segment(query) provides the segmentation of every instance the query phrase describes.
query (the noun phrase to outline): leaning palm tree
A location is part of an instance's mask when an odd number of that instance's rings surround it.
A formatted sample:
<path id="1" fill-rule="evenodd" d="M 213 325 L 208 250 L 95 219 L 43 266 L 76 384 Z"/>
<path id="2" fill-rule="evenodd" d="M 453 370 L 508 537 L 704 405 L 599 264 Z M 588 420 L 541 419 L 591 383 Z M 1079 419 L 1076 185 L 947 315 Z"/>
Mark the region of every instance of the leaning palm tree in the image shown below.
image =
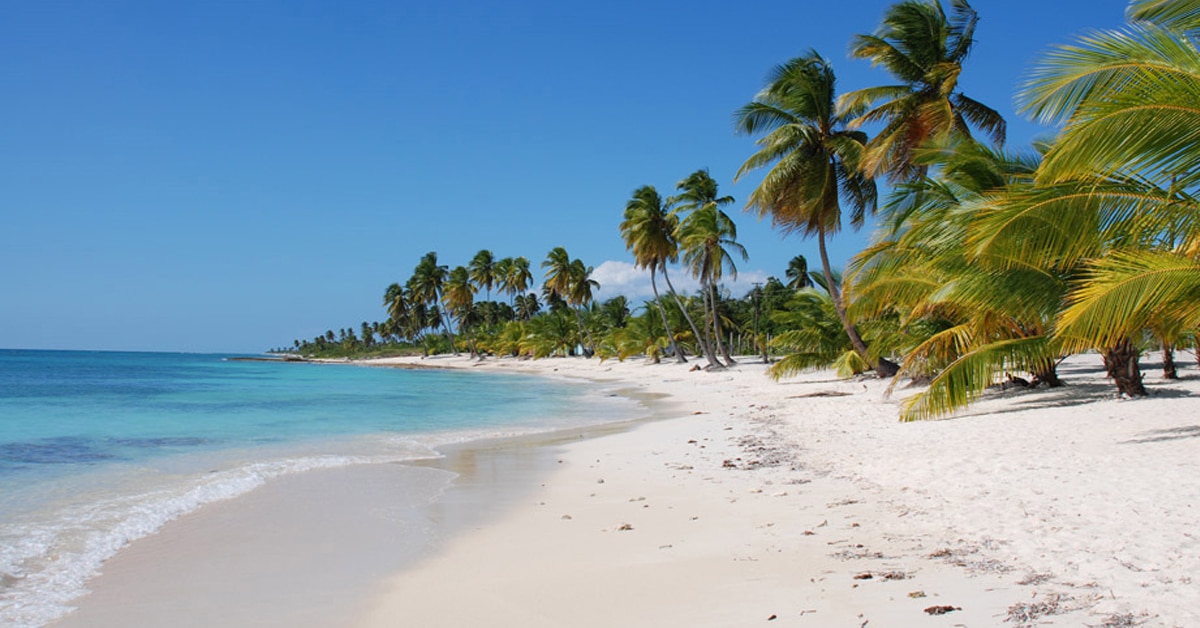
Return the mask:
<path id="1" fill-rule="evenodd" d="M 939 0 L 904 0 L 893 5 L 885 12 L 882 23 L 873 35 L 856 35 L 851 46 L 851 57 L 870 60 L 873 66 L 881 66 L 897 80 L 896 84 L 866 88 L 844 94 L 839 100 L 839 107 L 845 111 L 864 112 L 850 124 L 882 123 L 883 127 L 869 143 L 860 166 L 873 178 L 887 174 L 892 181 L 912 180 L 924 174 L 924 168 L 913 161 L 914 152 L 930 140 L 945 141 L 954 136 L 970 137 L 971 125 L 986 132 L 995 143 L 1003 144 L 1007 126 L 998 112 L 970 98 L 957 89 L 963 64 L 973 45 L 978 16 L 966 0 L 949 0 L 951 12 L 948 17 Z"/>
<path id="2" fill-rule="evenodd" d="M 711 331 L 718 349 L 728 365 L 737 364 L 730 355 L 722 338 L 721 317 L 717 307 L 718 301 L 716 286 L 727 270 L 734 279 L 738 274 L 731 253 L 736 253 L 744 260 L 748 259 L 745 249 L 737 240 L 736 224 L 719 208 L 717 202 L 707 202 L 695 209 L 680 223 L 678 237 L 683 256 L 684 262 L 701 284 L 701 290 L 707 305 L 709 319 L 707 329 Z"/>
<path id="3" fill-rule="evenodd" d="M 620 229 L 627 248 L 633 252 L 636 267 L 649 269 L 654 299 L 670 344 L 670 348 L 678 363 L 686 363 L 686 357 L 676 342 L 657 288 L 656 275 L 659 270 L 666 275 L 666 264 L 678 260 L 678 245 L 674 236 L 678 223 L 678 216 L 670 210 L 653 185 L 646 185 L 635 190 L 632 197 L 627 203 Z M 694 324 L 676 296 L 676 301 L 699 339 L 699 334 Z"/>
<path id="4" fill-rule="evenodd" d="M 746 208 L 756 210 L 760 218 L 770 216 L 773 224 L 806 237 L 816 236 L 824 276 L 841 323 L 855 350 L 884 378 L 896 373 L 896 365 L 883 358 L 871 359 L 868 347 L 847 314 L 845 295 L 835 284 L 827 249 L 827 238 L 840 230 L 842 223 L 842 197 L 849 203 L 851 225 L 857 229 L 864 223 L 866 215 L 876 208 L 876 186 L 860 169 L 867 137 L 865 133 L 846 127 L 855 111 L 838 112 L 835 107 L 836 78 L 831 65 L 814 50 L 773 69 L 762 92 L 736 113 L 736 131 L 748 134 L 764 134 L 756 141 L 760 149 L 745 161 L 735 177 L 735 182 L 751 171 L 770 166 L 768 172 L 749 198 Z"/>
<path id="5" fill-rule="evenodd" d="M 710 344 L 715 344 L 728 365 L 736 364 L 723 341 L 717 305 L 715 282 L 720 279 L 724 264 L 729 264 L 736 279 L 736 270 L 727 256 L 721 257 L 724 252 L 719 242 L 723 237 L 736 246 L 736 228 L 732 220 L 719 208 L 734 203 L 733 196 L 719 196 L 718 185 L 705 168 L 694 172 L 676 184 L 678 194 L 670 199 L 669 203 L 678 205 L 678 211 L 690 214 L 679 226 L 681 234 L 686 220 L 691 220 L 698 212 L 704 215 L 695 218 L 691 245 L 684 245 L 682 236 L 677 236 L 687 258 L 690 251 L 693 261 L 699 253 L 689 248 L 699 245 L 708 250 L 699 256 L 709 255 L 717 256 L 708 261 L 716 263 L 705 267 L 706 276 L 699 275 L 699 266 L 689 263 L 694 276 L 700 279 L 707 308 L 706 330 L 712 333 Z M 743 247 L 740 252 L 745 260 L 746 255 Z"/>
<path id="6" fill-rule="evenodd" d="M 409 281 L 409 288 L 414 297 L 424 303 L 433 305 L 436 316 L 440 321 L 453 353 L 459 355 L 454 345 L 454 338 L 447 321 L 441 310 L 442 290 L 448 273 L 447 266 L 438 264 L 437 252 L 429 252 L 421 259 Z"/>

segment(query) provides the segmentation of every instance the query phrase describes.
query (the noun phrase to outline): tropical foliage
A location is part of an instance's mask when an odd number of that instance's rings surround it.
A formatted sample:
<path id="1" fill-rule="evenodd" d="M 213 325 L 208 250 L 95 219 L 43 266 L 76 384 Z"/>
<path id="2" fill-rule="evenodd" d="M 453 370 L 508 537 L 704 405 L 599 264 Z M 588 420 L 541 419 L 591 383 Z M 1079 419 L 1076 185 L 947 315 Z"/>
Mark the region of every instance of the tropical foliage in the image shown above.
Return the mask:
<path id="1" fill-rule="evenodd" d="M 618 230 L 637 267 L 648 272 L 653 298 L 637 305 L 620 296 L 599 302 L 593 267 L 556 246 L 545 256 L 538 286 L 528 257 L 497 257 L 485 248 L 461 266 L 442 265 L 433 251 L 420 258 L 410 277 L 384 290 L 385 321 L 327 331 L 310 341 L 295 341 L 290 351 L 323 357 L 408 352 L 542 357 L 579 355 L 621 359 L 703 356 L 710 370 L 736 365 L 733 355 L 760 355 L 776 378 L 830 366 L 846 377 L 870 372 L 924 385 L 901 404 L 904 421 L 944 416 L 968 404 L 996 385 L 1060 387 L 1059 362 L 1073 352 L 1098 351 L 1119 394 L 1134 397 L 1148 394 L 1138 358 L 1149 349 L 1162 350 L 1164 378 L 1176 377 L 1175 349 L 1195 346 L 1200 312 L 1200 0 L 1132 0 L 1121 29 L 1092 32 L 1048 52 L 1034 64 L 1016 96 L 1024 114 L 1059 129 L 1055 138 L 1023 150 L 1004 149 L 1006 122 L 992 109 L 958 89 L 980 17 L 966 0 L 901 0 L 886 11 L 876 32 L 852 38 L 850 55 L 887 71 L 888 83 L 839 94 L 832 64 L 813 50 L 774 67 L 761 90 L 733 115 L 736 132 L 755 137 L 756 146 L 733 179 L 760 176 L 745 207 L 784 232 L 815 240 L 821 268 L 811 270 L 805 255 L 794 255 L 782 273 L 736 299 L 725 287 L 747 255 L 727 208 L 734 202 L 705 168 L 685 176 L 665 199 L 653 185 L 641 185 L 625 200 Z M 831 263 L 827 243 L 847 224 L 856 230 L 875 217 L 879 228 L 869 246 L 852 258 L 844 276 Z M 700 286 L 692 295 L 677 291 L 670 275 L 686 271 Z M 881 196 L 876 180 L 891 184 Z"/>

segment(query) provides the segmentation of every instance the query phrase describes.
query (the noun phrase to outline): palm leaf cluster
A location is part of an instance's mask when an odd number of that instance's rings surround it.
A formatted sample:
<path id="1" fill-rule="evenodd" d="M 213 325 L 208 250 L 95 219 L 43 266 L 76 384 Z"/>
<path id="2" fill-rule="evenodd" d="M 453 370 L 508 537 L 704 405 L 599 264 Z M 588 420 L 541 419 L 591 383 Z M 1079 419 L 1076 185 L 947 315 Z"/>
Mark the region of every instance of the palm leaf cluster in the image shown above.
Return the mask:
<path id="1" fill-rule="evenodd" d="M 635 308 L 622 298 L 597 303 L 593 268 L 556 247 L 546 256 L 539 300 L 527 257 L 497 258 L 482 250 L 465 266 L 448 268 L 431 252 L 421 259 L 408 282 L 389 285 L 384 297 L 387 322 L 323 334 L 304 347 L 386 344 L 389 337 L 425 350 L 542 357 L 583 352 L 610 358 L 704 355 L 710 369 L 732 365 L 737 351 L 781 353 L 774 376 L 835 364 L 844 375 L 873 371 L 928 382 L 928 388 L 904 401 L 902 419 L 942 416 L 971 402 L 997 382 L 1060 385 L 1055 367 L 1069 353 L 1098 350 L 1121 394 L 1146 395 L 1138 359 L 1149 346 L 1162 347 L 1166 371 L 1174 348 L 1194 341 L 1200 316 L 1200 0 L 1132 0 L 1123 28 L 1088 33 L 1043 55 L 1016 94 L 1026 115 L 1059 128 L 1056 138 L 1024 152 L 1004 149 L 1005 122 L 994 110 L 964 94 L 958 87 L 980 17 L 966 0 L 900 0 L 886 11 L 877 31 L 852 38 L 851 55 L 887 72 L 889 83 L 839 94 L 831 62 L 812 50 L 773 68 L 760 92 L 733 116 L 736 131 L 756 138 L 756 147 L 734 177 L 761 176 L 745 207 L 783 231 L 816 240 L 821 268 L 812 272 L 802 255 L 788 265 L 788 285 L 773 279 L 737 300 L 720 288 L 746 256 L 726 207 L 732 203 L 705 169 L 678 181 L 674 196 L 663 198 L 653 186 L 638 187 L 626 202 L 619 231 L 638 268 L 648 269 L 654 298 Z M 831 264 L 826 244 L 846 225 L 857 230 L 873 216 L 880 218 L 873 244 L 854 257 L 844 279 Z M 670 274 L 681 269 L 699 281 L 700 291 L 689 296 L 676 292 Z M 876 179 L 892 184 L 883 204 L 879 202 Z M 508 302 L 492 301 L 492 290 L 508 296 Z"/>

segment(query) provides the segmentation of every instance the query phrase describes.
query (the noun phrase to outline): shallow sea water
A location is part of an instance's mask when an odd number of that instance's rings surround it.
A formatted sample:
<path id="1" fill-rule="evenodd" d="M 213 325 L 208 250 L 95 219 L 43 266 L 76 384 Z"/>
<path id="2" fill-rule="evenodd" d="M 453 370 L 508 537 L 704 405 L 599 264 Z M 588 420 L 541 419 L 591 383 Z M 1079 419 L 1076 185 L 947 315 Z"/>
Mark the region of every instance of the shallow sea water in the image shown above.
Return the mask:
<path id="1" fill-rule="evenodd" d="M 311 470 L 363 464 L 408 461 L 436 456 L 436 446 L 487 437 L 537 432 L 599 423 L 630 416 L 628 402 L 588 387 L 530 377 L 440 370 L 412 370 L 333 365 L 232 361 L 221 355 L 0 350 L 0 626 L 42 626 L 65 614 L 104 561 L 136 539 L 151 535 L 166 522 L 215 502 L 242 495 L 274 479 Z"/>

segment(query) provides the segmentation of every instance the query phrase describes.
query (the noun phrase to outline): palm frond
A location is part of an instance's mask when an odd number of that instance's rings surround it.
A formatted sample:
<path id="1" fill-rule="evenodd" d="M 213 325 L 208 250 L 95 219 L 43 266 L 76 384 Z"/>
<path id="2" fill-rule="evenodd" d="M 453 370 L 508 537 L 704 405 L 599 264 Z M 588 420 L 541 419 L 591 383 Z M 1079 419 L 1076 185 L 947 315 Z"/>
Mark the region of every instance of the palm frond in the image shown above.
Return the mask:
<path id="1" fill-rule="evenodd" d="M 964 407 L 979 397 L 985 389 L 996 383 L 1000 375 L 1007 371 L 1030 371 L 1055 358 L 1058 352 L 1054 342 L 1047 338 L 1037 337 L 1008 339 L 979 346 L 964 354 L 945 368 L 932 380 L 928 389 L 905 400 L 902 404 L 901 421 L 925 420 L 944 416 Z"/>
<path id="2" fill-rule="evenodd" d="M 1122 339 L 1132 337 L 1156 321 L 1172 321 L 1190 329 L 1200 324 L 1200 262 L 1193 258 L 1169 252 L 1142 250 L 1126 250 L 1114 252 L 1092 263 L 1069 296 L 1069 305 L 1061 314 L 1058 325 L 1058 334 L 1070 349 L 1107 347 Z"/>

